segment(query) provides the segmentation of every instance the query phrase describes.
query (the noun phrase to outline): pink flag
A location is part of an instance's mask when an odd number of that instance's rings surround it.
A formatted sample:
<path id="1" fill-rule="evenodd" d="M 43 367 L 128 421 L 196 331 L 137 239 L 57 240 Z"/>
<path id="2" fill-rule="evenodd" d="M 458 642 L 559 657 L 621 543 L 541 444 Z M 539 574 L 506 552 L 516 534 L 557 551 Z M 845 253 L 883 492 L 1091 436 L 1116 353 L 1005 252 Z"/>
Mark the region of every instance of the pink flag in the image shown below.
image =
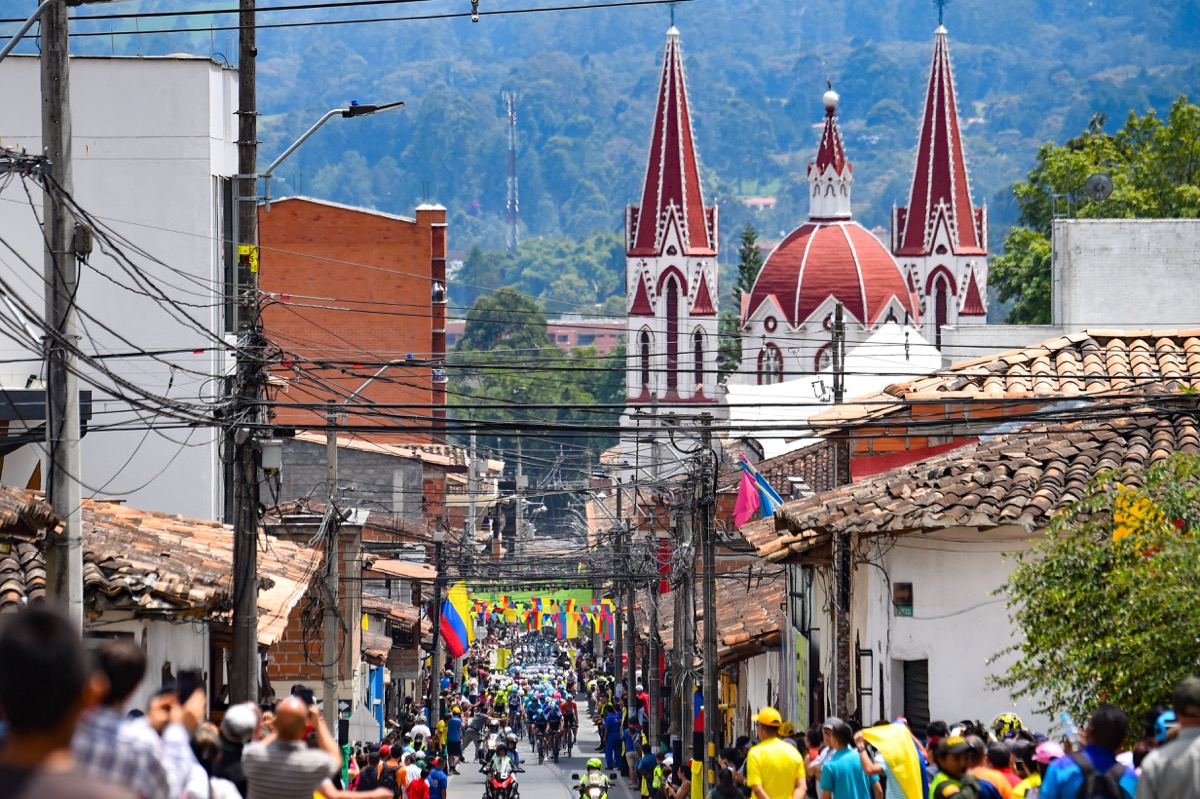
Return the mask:
<path id="1" fill-rule="evenodd" d="M 735 525 L 740 528 L 760 509 L 760 499 L 757 484 L 753 476 L 747 471 L 743 470 L 742 477 L 734 512 Z"/>

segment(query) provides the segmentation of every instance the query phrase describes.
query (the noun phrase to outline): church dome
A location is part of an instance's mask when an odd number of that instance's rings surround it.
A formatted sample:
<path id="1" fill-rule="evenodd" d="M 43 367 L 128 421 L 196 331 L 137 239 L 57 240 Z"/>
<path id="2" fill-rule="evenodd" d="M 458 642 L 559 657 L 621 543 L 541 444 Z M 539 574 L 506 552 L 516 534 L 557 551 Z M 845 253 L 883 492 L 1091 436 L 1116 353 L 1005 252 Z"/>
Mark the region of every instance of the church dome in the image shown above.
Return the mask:
<path id="1" fill-rule="evenodd" d="M 905 312 L 913 323 L 917 321 L 916 307 L 901 271 L 886 247 L 857 222 L 848 221 L 809 221 L 790 233 L 767 259 L 752 290 L 744 322 L 772 296 L 793 328 L 805 322 L 831 297 L 843 303 L 847 314 L 868 328 L 887 320 L 890 308 L 895 322 L 904 322 Z"/>

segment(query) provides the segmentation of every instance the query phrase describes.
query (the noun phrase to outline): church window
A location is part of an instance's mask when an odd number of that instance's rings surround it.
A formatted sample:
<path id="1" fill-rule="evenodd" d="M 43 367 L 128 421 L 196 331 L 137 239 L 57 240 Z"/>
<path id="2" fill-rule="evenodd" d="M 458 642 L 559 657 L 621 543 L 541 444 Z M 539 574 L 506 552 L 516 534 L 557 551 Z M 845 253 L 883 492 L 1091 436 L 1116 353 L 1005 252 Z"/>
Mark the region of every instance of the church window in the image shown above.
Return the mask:
<path id="1" fill-rule="evenodd" d="M 704 383 L 704 339 L 702 331 L 698 329 L 693 333 L 693 349 L 694 381 L 697 387 L 697 391 L 700 391 Z"/>
<path id="2" fill-rule="evenodd" d="M 783 362 L 782 353 L 774 343 L 766 343 L 758 355 L 758 385 L 771 385 L 782 382 L 783 370 Z"/>
<path id="3" fill-rule="evenodd" d="M 649 331 L 643 330 L 640 335 L 639 339 L 640 355 L 640 378 L 641 386 L 648 389 L 650 382 L 650 375 L 651 371 L 650 364 L 651 342 Z"/>
<path id="4" fill-rule="evenodd" d="M 673 275 L 666 283 L 666 316 L 667 390 L 674 390 L 678 388 L 679 351 L 679 310 L 680 306 L 679 285 L 676 279 Z"/>
<path id="5" fill-rule="evenodd" d="M 945 280 L 940 277 L 936 281 L 934 287 L 934 310 L 935 332 L 935 347 L 940 349 L 942 345 L 942 327 L 948 323 L 948 288 Z"/>

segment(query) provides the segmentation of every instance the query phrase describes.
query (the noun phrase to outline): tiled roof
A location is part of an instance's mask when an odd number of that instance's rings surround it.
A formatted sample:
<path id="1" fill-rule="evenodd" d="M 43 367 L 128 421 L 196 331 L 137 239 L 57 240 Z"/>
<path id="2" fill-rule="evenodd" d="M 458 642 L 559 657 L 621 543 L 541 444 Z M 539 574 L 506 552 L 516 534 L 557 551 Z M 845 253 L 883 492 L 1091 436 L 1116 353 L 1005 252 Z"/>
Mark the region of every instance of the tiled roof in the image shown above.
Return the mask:
<path id="1" fill-rule="evenodd" d="M 890 386 L 883 392 L 864 397 L 810 417 L 815 426 L 863 422 L 891 414 L 903 406 L 903 401 L 1046 398 L 1076 398 L 1131 391 L 1157 385 L 1176 392 L 1186 387 L 1200 388 L 1200 329 L 1170 330 L 1096 330 L 1086 330 L 1048 340 L 1038 345 L 960 363 L 931 375 Z"/>
<path id="2" fill-rule="evenodd" d="M 364 592 L 362 596 L 362 607 L 364 612 L 373 615 L 385 617 L 394 622 L 411 627 L 419 621 L 421 613 L 420 609 L 412 605 L 372 594 Z"/>
<path id="3" fill-rule="evenodd" d="M 355 435 L 339 435 L 337 446 L 341 449 L 348 449 L 401 458 L 417 460 L 429 465 L 447 467 L 467 467 L 469 458 L 467 448 L 455 445 L 430 443 L 418 441 L 396 441 L 385 443 L 365 439 Z M 323 445 L 327 442 L 325 433 L 307 432 L 296 433 L 295 440 Z M 504 461 L 487 458 L 484 462 L 489 473 L 500 473 L 504 467 Z"/>
<path id="4" fill-rule="evenodd" d="M 717 599 L 718 659 L 722 665 L 740 661 L 760 653 L 764 648 L 779 645 L 784 618 L 782 606 L 786 581 L 781 575 L 768 578 L 751 577 L 749 584 L 742 574 L 717 575 Z M 659 597 L 659 633 L 665 649 L 672 649 L 674 629 L 674 598 L 670 593 Z M 702 641 L 704 625 L 701 582 L 696 582 L 696 641 Z M 639 604 L 645 605 L 646 599 L 642 593 Z"/>
<path id="5" fill-rule="evenodd" d="M 392 647 L 392 640 L 389 636 L 379 633 L 363 630 L 362 635 L 362 653 L 370 660 L 380 665 L 385 661 Z"/>
<path id="6" fill-rule="evenodd" d="M 826 493 L 786 504 L 776 511 L 774 530 L 768 524 L 742 530 L 763 558 L 778 562 L 827 542 L 833 534 L 852 531 L 862 535 L 898 534 L 958 527 L 986 529 L 1013 524 L 1031 532 L 1045 527 L 1053 515 L 1081 496 L 1086 484 L 1101 471 L 1123 468 L 1136 472 L 1177 452 L 1200 453 L 1200 425 L 1194 400 L 1170 406 L 1117 406 L 1079 421 L 1040 422 L 867 478 Z"/>
<path id="7" fill-rule="evenodd" d="M 135 509 L 118 504 L 84 500 L 83 509 L 83 547 L 85 596 L 92 612 L 118 608 L 225 618 L 232 601 L 233 529 L 221 523 Z M 280 639 L 288 614 L 307 588 L 310 566 L 321 557 L 318 550 L 286 541 L 270 539 L 259 548 L 259 641 L 268 645 Z M 0 551 L 6 545 L 10 551 L 0 557 L 0 608 L 43 595 L 45 571 L 41 540 L 29 544 L 8 537 L 8 529 L 0 526 Z M 42 502 L 33 492 L 19 492 L 30 503 Z"/>

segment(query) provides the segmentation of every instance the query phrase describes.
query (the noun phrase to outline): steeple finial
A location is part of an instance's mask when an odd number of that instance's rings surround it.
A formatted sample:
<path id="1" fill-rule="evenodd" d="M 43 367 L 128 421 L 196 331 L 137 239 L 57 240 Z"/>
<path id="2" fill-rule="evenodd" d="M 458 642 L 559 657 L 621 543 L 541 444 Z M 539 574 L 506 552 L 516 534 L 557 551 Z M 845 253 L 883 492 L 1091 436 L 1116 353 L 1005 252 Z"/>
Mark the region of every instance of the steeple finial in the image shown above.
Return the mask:
<path id="1" fill-rule="evenodd" d="M 675 28 L 675 2 L 670 2 L 669 4 L 670 24 L 671 28 Z"/>
<path id="2" fill-rule="evenodd" d="M 933 0 L 933 4 L 938 8 L 938 23 L 939 27 L 944 27 L 944 11 L 946 6 L 951 0 Z"/>

